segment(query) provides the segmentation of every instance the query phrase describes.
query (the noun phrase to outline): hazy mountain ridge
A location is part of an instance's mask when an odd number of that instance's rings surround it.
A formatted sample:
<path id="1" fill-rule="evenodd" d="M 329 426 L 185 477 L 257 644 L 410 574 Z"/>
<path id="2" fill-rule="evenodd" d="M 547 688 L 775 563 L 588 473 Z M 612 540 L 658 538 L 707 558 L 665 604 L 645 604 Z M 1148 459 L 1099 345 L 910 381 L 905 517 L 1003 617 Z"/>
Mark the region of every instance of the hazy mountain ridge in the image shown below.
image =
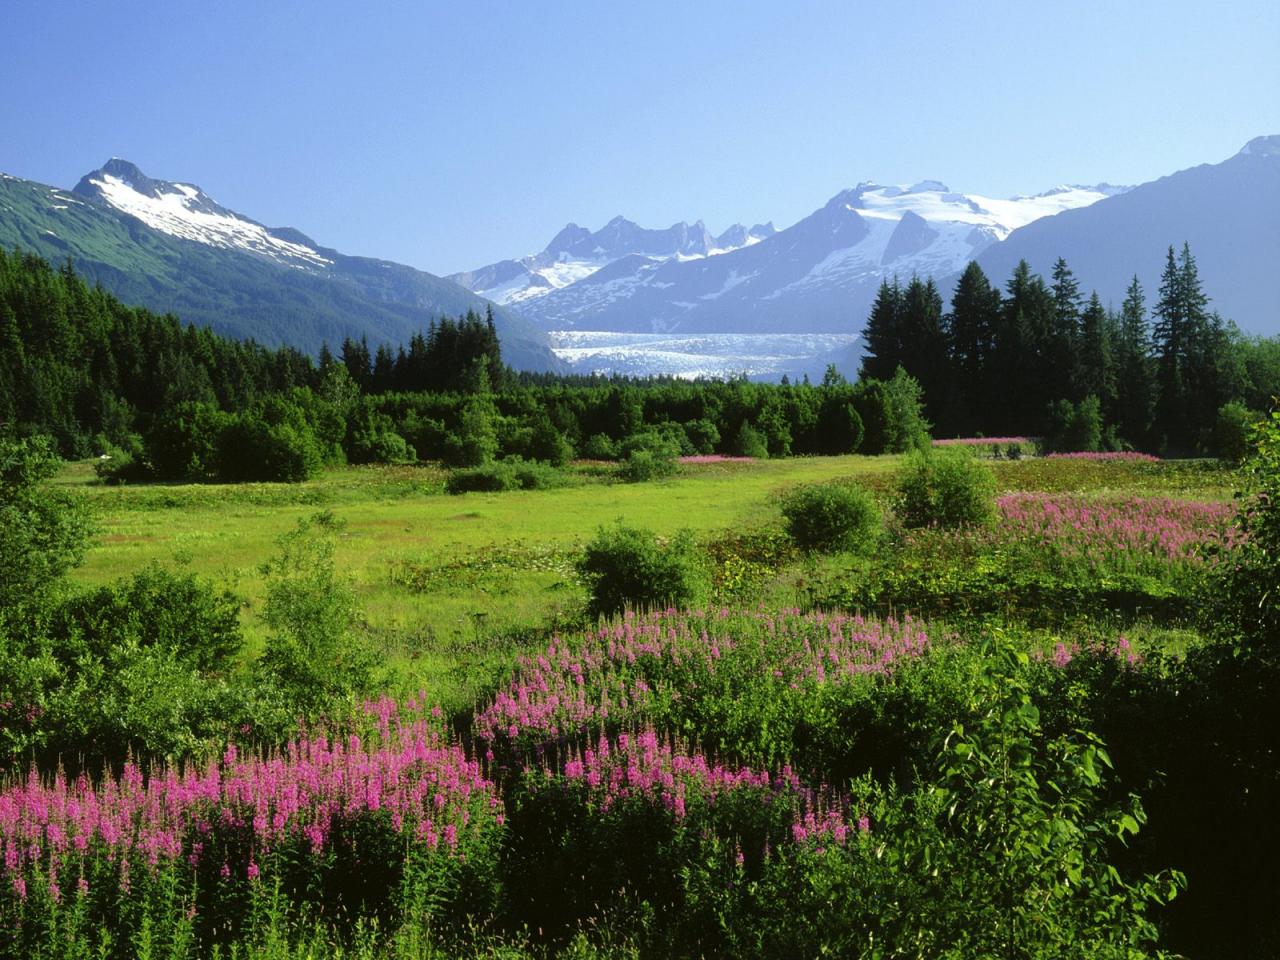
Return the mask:
<path id="1" fill-rule="evenodd" d="M 859 329 L 881 280 L 887 276 L 950 275 L 987 247 L 999 242 L 1025 223 L 1065 210 L 1090 205 L 1128 189 L 1109 185 L 1059 187 L 1035 196 L 1001 200 L 954 192 L 938 181 L 925 181 L 911 185 L 887 186 L 867 181 L 835 195 L 822 207 L 792 226 L 740 248 L 703 258 L 625 256 L 541 295 L 511 301 L 514 308 L 546 330 L 708 333 L 847 333 Z"/>
<path id="2" fill-rule="evenodd" d="M 1280 135 L 1256 137 L 1232 157 L 1216 164 L 1204 164 L 1165 176 L 1102 202 L 1028 224 L 978 256 L 978 262 L 995 282 L 1004 283 L 1019 260 L 1026 259 L 1034 271 L 1048 274 L 1058 256 L 1065 258 L 1086 291 L 1096 289 L 1104 301 L 1118 306 L 1133 275 L 1140 277 L 1150 307 L 1155 301 L 1168 246 L 1190 243 L 1211 308 L 1251 333 L 1280 335 L 1280 210 Z"/>
<path id="3" fill-rule="evenodd" d="M 757 224 L 748 229 L 743 224 L 735 224 L 714 237 L 700 220 L 693 224 L 679 222 L 664 230 L 648 229 L 617 215 L 596 233 L 571 222 L 558 233 L 541 252 L 518 259 L 500 261 L 475 270 L 454 274 L 448 278 L 478 294 L 503 304 L 520 303 L 571 285 L 625 258 L 637 256 L 649 261 L 686 260 L 718 255 L 749 246 L 773 235 L 776 231 L 771 223 Z"/>

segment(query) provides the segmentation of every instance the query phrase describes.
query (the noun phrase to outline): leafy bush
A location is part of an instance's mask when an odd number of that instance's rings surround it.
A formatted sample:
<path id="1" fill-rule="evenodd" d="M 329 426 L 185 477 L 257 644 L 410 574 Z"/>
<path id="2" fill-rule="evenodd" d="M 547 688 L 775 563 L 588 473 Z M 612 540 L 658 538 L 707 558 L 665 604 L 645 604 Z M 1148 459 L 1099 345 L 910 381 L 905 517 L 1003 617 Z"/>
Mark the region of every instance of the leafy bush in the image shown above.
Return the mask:
<path id="1" fill-rule="evenodd" d="M 691 532 L 682 531 L 665 542 L 659 541 L 651 531 L 619 525 L 611 529 L 602 528 L 588 545 L 577 569 L 589 588 L 589 610 L 594 616 L 611 615 L 628 607 L 639 608 L 662 606 L 687 607 L 700 601 L 709 591 L 709 575 Z"/>
<path id="2" fill-rule="evenodd" d="M 314 434 L 306 424 L 281 423 L 270 424 L 251 414 L 242 414 L 227 425 L 219 440 L 216 479 L 228 482 L 255 481 L 302 482 L 316 475 L 322 466 L 322 454 Z"/>
<path id="3" fill-rule="evenodd" d="M 991 469 L 961 449 L 942 453 L 928 452 L 915 454 L 907 463 L 898 480 L 898 516 L 907 527 L 935 526 L 948 527 L 985 523 L 994 515 L 995 478 Z"/>
<path id="4" fill-rule="evenodd" d="M 709 454 L 714 453 L 721 439 L 719 431 L 715 423 L 709 419 L 704 418 L 690 421 L 684 425 L 685 431 L 694 454 Z"/>
<path id="5" fill-rule="evenodd" d="M 1280 411 L 1272 411 L 1268 417 L 1255 425 L 1250 433 L 1256 449 L 1245 465 L 1246 494 L 1239 507 L 1239 524 L 1245 536 L 1224 567 L 1223 612 L 1228 622 L 1262 649 L 1269 648 L 1273 662 L 1280 660 L 1275 653 L 1280 635 L 1280 598 L 1276 587 L 1280 582 Z"/>
<path id="6" fill-rule="evenodd" d="M 674 456 L 649 449 L 637 449 L 632 451 L 618 468 L 619 475 L 624 481 L 632 483 L 647 482 L 671 476 L 676 470 L 676 460 Z"/>
<path id="7" fill-rule="evenodd" d="M 1224 460 L 1240 462 L 1246 458 L 1252 449 L 1250 442 L 1250 427 L 1261 418 L 1238 402 L 1232 402 L 1224 405 L 1219 409 L 1210 440 L 1210 446 L 1212 454 Z"/>
<path id="8" fill-rule="evenodd" d="M 446 482 L 446 492 L 453 494 L 461 494 L 467 492 L 502 492 L 519 489 L 548 489 L 567 485 L 568 479 L 564 473 L 549 464 L 525 461 L 518 456 L 474 467 L 455 469 L 450 474 Z"/>
<path id="9" fill-rule="evenodd" d="M 1095 452 L 1102 449 L 1103 434 L 1100 402 L 1096 396 L 1090 395 L 1075 406 L 1066 400 L 1057 400 L 1050 404 L 1048 415 L 1048 431 L 1044 441 L 1048 452 Z"/>
<path id="10" fill-rule="evenodd" d="M 829 552 L 842 551 L 866 553 L 874 547 L 881 529 L 880 511 L 872 496 L 859 488 L 844 484 L 826 484 L 802 488 L 788 495 L 783 501 L 782 510 L 788 534 L 797 545 L 806 550 Z"/>
<path id="11" fill-rule="evenodd" d="M 41 437 L 13 440 L 0 436 L 0 631 L 8 619 L 31 607 L 38 608 L 56 587 L 64 574 L 81 561 L 89 533 L 89 517 L 82 504 L 66 494 L 51 489 L 48 484 L 59 464 L 50 439 Z"/>
<path id="12" fill-rule="evenodd" d="M 928 450 L 931 441 L 929 432 L 932 426 L 924 417 L 925 397 L 920 383 L 906 372 L 904 368 L 898 367 L 893 377 L 884 383 L 885 423 L 885 452 L 905 452 L 913 450 Z"/>
<path id="13" fill-rule="evenodd" d="M 864 436 L 864 425 L 860 415 L 844 392 L 838 394 L 834 392 L 823 400 L 819 411 L 818 428 L 822 453 L 832 455 L 852 453 L 861 448 Z"/>
<path id="14" fill-rule="evenodd" d="M 53 608 L 44 622 L 27 621 L 25 632 L 13 638 L 13 654 L 26 658 L 26 670 L 18 671 L 0 655 L 0 700 L 20 716 L 0 718 L 6 736 L 0 739 L 0 753 L 32 752 L 43 760 L 59 756 L 90 764 L 122 761 L 130 751 L 146 756 L 184 757 L 227 736 L 242 714 L 242 703 L 231 680 L 232 660 L 241 647 L 238 597 L 190 574 L 175 574 L 153 566 L 124 581 L 76 595 Z"/>
<path id="15" fill-rule="evenodd" d="M 471 395 L 467 400 L 460 414 L 457 432 L 449 436 L 446 442 L 445 460 L 450 466 L 463 467 L 479 466 L 492 460 L 497 456 L 499 444 L 495 425 L 498 417 L 496 406 L 491 395 L 484 392 Z"/>
<path id="16" fill-rule="evenodd" d="M 583 443 L 581 451 L 582 456 L 588 459 L 599 460 L 613 460 L 618 458 L 620 454 L 620 446 L 606 434 L 594 434 Z"/>
<path id="17" fill-rule="evenodd" d="M 267 589 L 262 613 L 270 633 L 259 665 L 259 703 L 254 717 L 281 736 L 299 717 L 311 719 L 349 707 L 352 696 L 368 687 L 373 663 L 371 654 L 353 633 L 358 609 L 352 585 L 337 574 L 335 558 L 335 538 L 342 525 L 328 511 L 299 522 L 295 530 L 279 538 L 280 555 L 262 567 Z"/>
<path id="18" fill-rule="evenodd" d="M 417 459 L 416 452 L 396 430 L 393 422 L 387 414 L 366 409 L 350 425 L 347 438 L 346 449 L 347 459 L 353 464 L 376 463 L 411 463 Z"/>
<path id="19" fill-rule="evenodd" d="M 240 598 L 227 589 L 220 589 L 193 574 L 171 572 L 154 564 L 128 579 L 76 595 L 61 605 L 52 618 L 51 632 L 66 639 L 62 647 L 72 652 L 70 658 L 106 658 L 114 645 L 129 642 L 165 649 L 172 656 L 189 662 L 202 672 L 227 673 L 243 643 L 239 623 Z"/>
<path id="20" fill-rule="evenodd" d="M 731 455 L 765 459 L 769 458 L 769 451 L 765 436 L 748 421 L 743 421 L 730 446 Z"/>
<path id="21" fill-rule="evenodd" d="M 677 459 L 682 453 L 681 441 L 687 443 L 683 431 L 678 429 L 679 437 L 674 436 L 676 431 L 665 429 L 655 429 L 632 434 L 625 439 L 619 447 L 625 458 L 619 468 L 619 475 L 625 482 L 645 482 L 670 476 L 675 472 Z"/>
<path id="22" fill-rule="evenodd" d="M 542 413 L 534 419 L 529 442 L 529 455 L 531 459 L 549 464 L 554 467 L 564 466 L 573 456 L 573 446 L 557 428 L 546 414 Z"/>
<path id="23" fill-rule="evenodd" d="M 165 480 L 207 482 L 217 480 L 220 444 L 223 433 L 233 418 L 209 403 L 185 402 L 167 408 L 156 418 L 146 436 L 147 458 L 156 477 Z"/>

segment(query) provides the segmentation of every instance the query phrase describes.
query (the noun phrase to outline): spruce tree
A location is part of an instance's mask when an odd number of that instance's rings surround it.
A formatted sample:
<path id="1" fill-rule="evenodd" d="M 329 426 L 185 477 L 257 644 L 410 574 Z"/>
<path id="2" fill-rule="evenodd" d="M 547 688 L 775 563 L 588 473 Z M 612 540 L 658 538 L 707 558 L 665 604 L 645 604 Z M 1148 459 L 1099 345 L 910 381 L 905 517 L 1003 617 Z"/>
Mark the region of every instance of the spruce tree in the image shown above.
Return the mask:
<path id="1" fill-rule="evenodd" d="M 1151 447 L 1151 433 L 1156 401 L 1156 389 L 1151 353 L 1152 349 L 1146 314 L 1144 293 L 1136 274 L 1128 288 L 1120 313 L 1120 325 L 1117 350 L 1117 381 L 1116 422 L 1120 435 L 1134 445 L 1145 449 Z"/>
<path id="2" fill-rule="evenodd" d="M 870 314 L 862 332 L 864 355 L 861 367 L 861 377 L 885 381 L 892 377 L 897 368 L 906 359 L 902 334 L 903 292 L 895 276 L 891 284 L 887 279 L 882 281 Z"/>
<path id="3" fill-rule="evenodd" d="M 999 291 L 993 287 L 979 265 L 971 260 L 957 283 L 945 324 L 950 347 L 952 396 L 955 406 L 953 423 L 947 424 L 957 433 L 972 434 L 986 419 L 986 414 L 993 404 L 990 376 L 996 332 L 999 325 L 1002 302 Z"/>
<path id="4" fill-rule="evenodd" d="M 913 277 L 903 296 L 900 318 L 903 359 L 901 364 L 919 383 L 924 392 L 924 397 L 930 419 L 936 421 L 949 408 L 948 369 L 948 344 L 942 316 L 942 299 L 932 279 L 922 280 L 918 277 Z"/>
<path id="5" fill-rule="evenodd" d="M 1077 367 L 1077 389 L 1085 396 L 1091 395 L 1098 398 L 1103 410 L 1109 411 L 1113 408 L 1115 396 L 1115 374 L 1108 316 L 1095 290 L 1080 318 L 1080 343 Z"/>
<path id="6" fill-rule="evenodd" d="M 1078 282 L 1064 259 L 1059 257 L 1055 263 L 1052 274 L 1053 318 L 1045 345 L 1048 355 L 1057 358 L 1057 363 L 1053 366 L 1051 394 L 1077 400 L 1090 391 L 1081 389 L 1080 349 L 1081 327 L 1081 296 Z"/>

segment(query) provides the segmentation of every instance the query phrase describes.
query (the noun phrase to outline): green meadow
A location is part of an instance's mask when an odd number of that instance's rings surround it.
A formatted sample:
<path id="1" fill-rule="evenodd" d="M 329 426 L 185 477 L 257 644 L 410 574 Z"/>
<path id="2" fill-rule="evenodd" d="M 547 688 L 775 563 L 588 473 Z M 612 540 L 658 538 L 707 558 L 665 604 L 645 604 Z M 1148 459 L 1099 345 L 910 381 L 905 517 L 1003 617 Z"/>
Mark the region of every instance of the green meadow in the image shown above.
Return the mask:
<path id="1" fill-rule="evenodd" d="M 368 466 L 335 468 L 301 484 L 103 486 L 96 481 L 92 461 L 67 465 L 58 483 L 85 496 L 92 506 L 96 530 L 84 561 L 71 577 L 85 586 L 102 585 L 155 563 L 190 570 L 230 588 L 244 600 L 245 655 L 259 651 L 265 634 L 259 615 L 263 591 L 262 565 L 276 551 L 277 539 L 317 512 L 328 511 L 342 524 L 337 546 L 338 567 L 356 589 L 368 638 L 379 649 L 388 686 L 401 689 L 427 688 L 448 703 L 467 704 L 511 663 L 515 650 L 558 626 L 579 619 L 587 596 L 573 569 L 578 551 L 601 527 L 620 522 L 667 536 L 688 528 L 706 542 L 779 529 L 779 498 L 796 486 L 846 480 L 870 489 L 887 505 L 901 456 L 850 456 L 684 465 L 677 476 L 657 483 L 619 484 L 602 464 L 580 463 L 571 468 L 572 485 L 556 489 L 451 495 L 444 492 L 445 472 L 433 466 Z M 1212 461 L 1129 463 L 1033 459 L 993 464 L 1001 491 L 1085 492 L 1100 497 L 1137 494 L 1196 499 L 1228 499 L 1236 484 L 1234 472 Z M 771 605 L 801 604 L 812 599 L 807 582 L 839 576 L 847 557 L 785 564 L 760 586 Z"/>

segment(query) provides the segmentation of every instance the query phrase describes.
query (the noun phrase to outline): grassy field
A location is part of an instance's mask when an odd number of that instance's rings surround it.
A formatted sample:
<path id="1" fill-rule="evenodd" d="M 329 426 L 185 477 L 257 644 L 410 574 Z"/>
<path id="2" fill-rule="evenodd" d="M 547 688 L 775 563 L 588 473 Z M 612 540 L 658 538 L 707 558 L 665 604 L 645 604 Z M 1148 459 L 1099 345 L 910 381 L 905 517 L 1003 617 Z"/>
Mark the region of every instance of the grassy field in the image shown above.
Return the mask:
<path id="1" fill-rule="evenodd" d="M 351 467 L 332 470 L 304 484 L 102 486 L 95 481 L 91 462 L 68 465 L 59 482 L 87 496 L 98 522 L 93 545 L 73 578 L 87 586 L 107 582 L 155 563 L 185 567 L 229 586 L 246 601 L 243 619 L 250 655 L 260 647 L 262 632 L 257 613 L 264 588 L 260 565 L 275 552 L 277 538 L 320 510 L 331 511 L 344 525 L 338 544 L 339 566 L 354 582 L 370 635 L 380 647 L 392 687 L 428 686 L 450 700 L 465 701 L 509 661 L 522 636 L 579 614 L 585 595 L 572 570 L 574 552 L 602 526 L 620 521 L 665 535 L 686 527 L 703 536 L 765 528 L 778 522 L 778 497 L 799 484 L 849 478 L 888 498 L 900 458 L 850 456 L 684 466 L 678 476 L 659 483 L 621 484 L 604 479 L 598 466 L 582 465 L 573 471 L 580 484 L 560 489 L 453 496 L 443 493 L 444 472 L 434 467 Z M 1188 498 L 1226 499 L 1234 489 L 1234 475 L 1212 464 L 1181 462 L 1142 464 L 1029 460 L 996 464 L 998 483 L 1003 490 L 1087 491 L 1098 496 L 1138 492 Z M 773 585 L 772 601 L 791 600 L 804 576 L 792 574 Z"/>
<path id="2" fill-rule="evenodd" d="M 572 552 L 602 527 L 618 520 L 668 534 L 687 527 L 701 534 L 762 526 L 777 520 L 777 495 L 798 484 L 848 477 L 887 488 L 898 458 L 853 456 L 685 466 L 679 476 L 656 484 L 603 483 L 589 466 L 577 469 L 581 485 L 548 490 L 453 496 L 443 493 L 443 472 L 431 467 L 351 467 L 329 471 L 314 481 L 297 485 L 274 484 L 107 487 L 95 483 L 91 463 L 70 464 L 59 481 L 88 496 L 99 524 L 93 545 L 74 577 L 86 586 L 107 582 L 153 563 L 180 565 L 229 585 L 246 600 L 244 621 L 250 652 L 261 642 L 257 611 L 262 593 L 261 563 L 273 554 L 277 538 L 317 511 L 328 510 L 345 525 L 338 546 L 339 565 L 354 582 L 371 634 L 382 644 L 388 666 L 400 674 L 396 686 L 422 681 L 467 687 L 477 661 L 502 662 L 513 634 L 547 625 L 579 610 L 585 595 L 571 572 Z"/>

